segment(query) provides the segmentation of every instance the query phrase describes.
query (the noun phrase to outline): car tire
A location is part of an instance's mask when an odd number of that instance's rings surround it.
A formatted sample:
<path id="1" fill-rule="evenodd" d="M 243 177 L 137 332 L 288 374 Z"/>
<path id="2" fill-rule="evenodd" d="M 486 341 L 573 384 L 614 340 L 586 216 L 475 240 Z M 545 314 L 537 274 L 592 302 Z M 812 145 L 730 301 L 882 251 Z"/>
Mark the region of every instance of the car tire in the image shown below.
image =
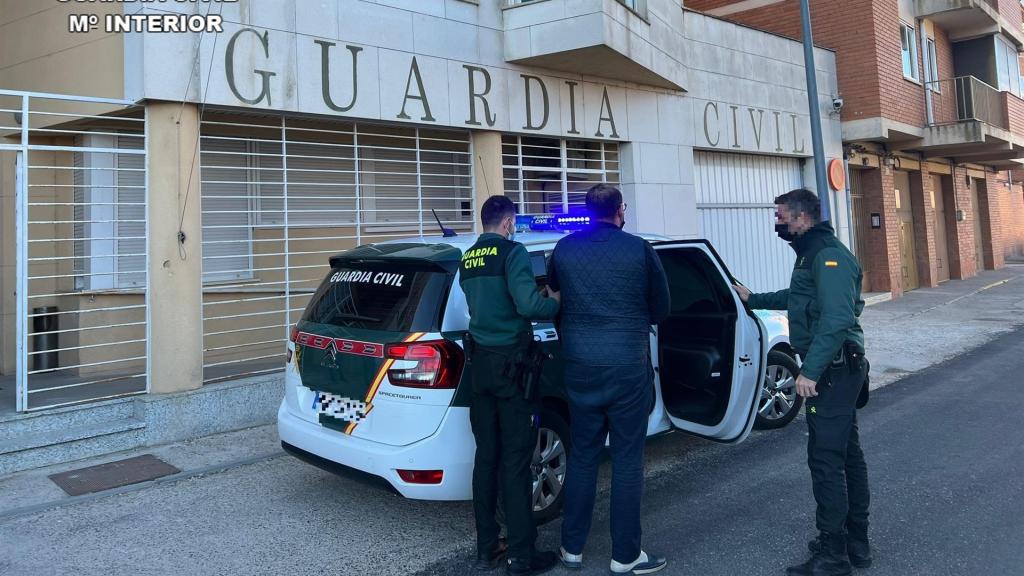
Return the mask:
<path id="1" fill-rule="evenodd" d="M 803 403 L 803 398 L 796 393 L 795 380 L 799 373 L 799 366 L 793 357 L 780 350 L 773 350 L 768 353 L 765 375 L 762 380 L 757 416 L 755 421 L 754 428 L 760 430 L 765 430 L 782 428 L 791 422 L 799 412 Z"/>
<path id="2" fill-rule="evenodd" d="M 540 414 L 537 442 L 532 463 L 534 506 L 533 517 L 536 525 L 545 524 L 559 517 L 564 500 L 564 484 L 568 457 L 571 447 L 569 425 L 565 418 L 558 412 L 548 407 L 543 407 Z M 505 526 L 505 517 L 502 497 L 499 491 L 497 511 L 496 517 L 500 525 Z M 537 493 L 537 483 L 544 481 L 539 497 Z"/>

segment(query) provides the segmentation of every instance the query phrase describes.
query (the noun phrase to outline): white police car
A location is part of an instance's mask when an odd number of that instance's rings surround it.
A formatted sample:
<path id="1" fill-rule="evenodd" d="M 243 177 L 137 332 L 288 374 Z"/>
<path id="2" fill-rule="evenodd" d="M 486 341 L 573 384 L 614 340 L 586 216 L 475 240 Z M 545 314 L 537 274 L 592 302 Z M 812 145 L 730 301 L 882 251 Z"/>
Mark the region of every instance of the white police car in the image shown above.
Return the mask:
<path id="1" fill-rule="evenodd" d="M 461 339 L 470 319 L 458 279 L 460 256 L 476 241 L 474 236 L 412 238 L 359 247 L 331 258 L 331 269 L 292 332 L 288 348 L 285 397 L 279 409 L 278 425 L 282 446 L 292 454 L 327 469 L 340 465 L 382 477 L 406 498 L 445 500 L 470 500 L 474 445 L 469 419 L 470 384 L 465 375 Z M 669 281 L 672 302 L 670 318 L 651 330 L 651 355 L 655 368 L 655 402 L 648 421 L 648 436 L 676 429 L 727 444 L 743 441 L 759 416 L 767 426 L 785 425 L 799 410 L 792 379 L 797 369 L 788 346 L 788 327 L 784 315 L 747 310 L 731 288 L 731 275 L 710 244 L 702 240 L 676 241 L 645 235 L 660 256 Z M 570 441 L 557 333 L 551 323 L 535 323 L 533 336 L 545 343 L 553 357 L 542 373 L 540 431 L 534 459 L 534 509 L 540 522 L 558 515 Z M 516 235 L 531 255 L 539 286 L 545 282 L 546 258 L 564 233 L 549 231 Z M 550 226 L 526 220 L 524 226 L 543 228 Z"/>

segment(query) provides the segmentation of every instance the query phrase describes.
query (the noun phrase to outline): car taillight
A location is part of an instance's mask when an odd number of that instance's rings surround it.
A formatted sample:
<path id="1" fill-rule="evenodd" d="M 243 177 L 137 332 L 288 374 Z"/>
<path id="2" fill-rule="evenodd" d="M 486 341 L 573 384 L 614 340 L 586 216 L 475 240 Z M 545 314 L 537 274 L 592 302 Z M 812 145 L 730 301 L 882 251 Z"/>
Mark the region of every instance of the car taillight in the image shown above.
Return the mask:
<path id="1" fill-rule="evenodd" d="M 289 336 L 289 342 L 294 343 L 296 342 L 298 331 L 297 325 L 294 325 L 291 330 Z M 286 364 L 291 362 L 293 355 L 292 349 L 286 346 Z"/>
<path id="2" fill-rule="evenodd" d="M 453 389 L 457 387 L 462 374 L 464 355 L 461 347 L 449 340 L 437 340 L 439 341 L 416 342 L 388 344 L 385 348 L 385 355 L 392 363 L 388 370 L 388 381 L 394 386 L 436 389 Z"/>
<path id="3" fill-rule="evenodd" d="M 414 484 L 440 484 L 443 479 L 443 470 L 397 470 L 400 477 L 404 482 Z"/>

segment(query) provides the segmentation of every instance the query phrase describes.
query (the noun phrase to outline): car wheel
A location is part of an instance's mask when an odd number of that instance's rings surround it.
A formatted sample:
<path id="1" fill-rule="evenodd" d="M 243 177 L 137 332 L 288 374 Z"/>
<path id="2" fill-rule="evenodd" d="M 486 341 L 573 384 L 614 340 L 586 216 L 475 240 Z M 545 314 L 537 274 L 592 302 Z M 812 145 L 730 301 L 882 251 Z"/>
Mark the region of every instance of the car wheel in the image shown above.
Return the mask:
<path id="1" fill-rule="evenodd" d="M 563 489 L 565 481 L 570 444 L 569 425 L 560 414 L 545 407 L 541 413 L 537 442 L 534 453 L 532 465 L 533 480 L 532 497 L 535 522 L 539 525 L 557 518 L 561 511 L 564 495 Z"/>
<path id="2" fill-rule="evenodd" d="M 803 400 L 796 392 L 796 378 L 799 373 L 799 367 L 794 358 L 779 350 L 773 350 L 768 353 L 766 370 L 763 380 L 757 415 L 754 427 L 761 430 L 782 428 L 795 418 L 802 406 Z"/>
<path id="3" fill-rule="evenodd" d="M 542 408 L 537 439 L 531 465 L 532 479 L 531 493 L 535 525 L 544 524 L 553 520 L 560 515 L 564 497 L 563 490 L 570 446 L 569 426 L 564 417 L 550 408 Z M 502 497 L 499 492 L 496 520 L 503 526 L 506 524 Z"/>

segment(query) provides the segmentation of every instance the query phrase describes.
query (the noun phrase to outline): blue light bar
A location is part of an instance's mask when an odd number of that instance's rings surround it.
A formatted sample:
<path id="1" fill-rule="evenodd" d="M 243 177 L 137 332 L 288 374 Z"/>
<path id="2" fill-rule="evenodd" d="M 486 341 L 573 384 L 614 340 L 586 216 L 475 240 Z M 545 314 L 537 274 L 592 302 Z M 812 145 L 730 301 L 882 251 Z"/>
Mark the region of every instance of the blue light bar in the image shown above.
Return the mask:
<path id="1" fill-rule="evenodd" d="M 569 232 L 586 228 L 590 226 L 591 219 L 589 215 L 584 212 L 556 214 L 516 215 L 516 232 L 542 231 Z"/>

